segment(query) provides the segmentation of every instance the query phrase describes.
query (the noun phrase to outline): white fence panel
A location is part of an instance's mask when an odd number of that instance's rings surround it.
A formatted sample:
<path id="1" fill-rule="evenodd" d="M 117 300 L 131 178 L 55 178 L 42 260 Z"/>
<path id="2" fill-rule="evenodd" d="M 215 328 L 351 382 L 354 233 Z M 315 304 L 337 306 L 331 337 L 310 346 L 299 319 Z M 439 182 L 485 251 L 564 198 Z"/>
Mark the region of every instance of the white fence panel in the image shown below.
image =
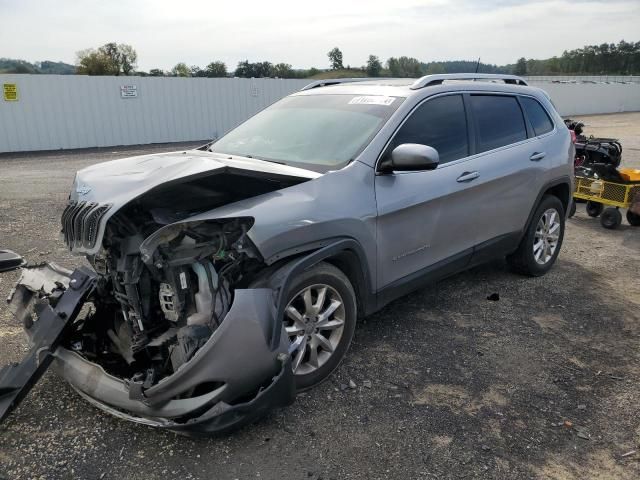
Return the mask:
<path id="1" fill-rule="evenodd" d="M 65 149 L 140 144 L 206 140 L 220 136 L 261 109 L 308 84 L 309 80 L 281 79 L 122 77 L 100 77 L 45 75 L 6 75 L 0 75 L 0 89 L 5 84 L 16 84 L 18 89 L 18 101 L 6 101 L 0 97 L 0 152 Z M 136 87 L 137 97 L 122 99 L 120 88 L 124 85 Z"/>
<path id="2" fill-rule="evenodd" d="M 616 84 L 598 83 L 594 84 L 586 83 L 557 83 L 529 81 L 530 85 L 544 89 L 550 96 L 559 113 L 564 116 L 594 114 L 613 113 L 635 111 L 640 111 L 640 83 Z"/>
<path id="3" fill-rule="evenodd" d="M 30 151 L 205 140 L 219 137 L 244 120 L 268 105 L 308 84 L 310 80 L 278 79 L 127 77 L 101 77 L 46 75 L 5 75 L 0 75 L 0 89 L 5 84 L 16 84 L 18 89 L 18 101 L 7 101 L 0 97 L 0 152 Z M 557 83 L 530 78 L 531 84 L 542 88 L 548 92 L 562 115 L 570 115 L 640 111 L 640 83 Z M 121 86 L 135 86 L 136 96 L 124 99 L 121 95 Z"/>

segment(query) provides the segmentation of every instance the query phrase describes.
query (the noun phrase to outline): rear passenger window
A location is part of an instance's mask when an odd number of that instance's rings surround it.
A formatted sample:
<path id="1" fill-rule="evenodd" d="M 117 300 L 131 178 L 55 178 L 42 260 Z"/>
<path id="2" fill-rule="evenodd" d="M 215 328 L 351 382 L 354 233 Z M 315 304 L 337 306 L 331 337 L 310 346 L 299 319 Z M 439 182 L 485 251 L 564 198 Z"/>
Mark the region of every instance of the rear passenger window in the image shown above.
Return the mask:
<path id="1" fill-rule="evenodd" d="M 553 123 L 544 109 L 537 100 L 527 97 L 521 97 L 520 99 L 524 108 L 525 113 L 533 128 L 536 136 L 538 136 L 553 130 Z"/>
<path id="2" fill-rule="evenodd" d="M 477 154 L 482 152 L 518 142 L 527 139 L 527 133 L 523 114 L 516 98 L 509 96 L 485 95 L 473 95 L 470 97 L 471 107 L 475 118 L 477 137 Z"/>
<path id="3" fill-rule="evenodd" d="M 439 154 L 440 164 L 452 161 L 469 155 L 469 150 L 466 119 L 463 100 L 461 95 L 449 95 L 429 100 L 417 108 L 402 126 L 392 141 L 390 151 L 398 145 L 406 143 L 416 143 L 430 146 L 436 149 Z"/>

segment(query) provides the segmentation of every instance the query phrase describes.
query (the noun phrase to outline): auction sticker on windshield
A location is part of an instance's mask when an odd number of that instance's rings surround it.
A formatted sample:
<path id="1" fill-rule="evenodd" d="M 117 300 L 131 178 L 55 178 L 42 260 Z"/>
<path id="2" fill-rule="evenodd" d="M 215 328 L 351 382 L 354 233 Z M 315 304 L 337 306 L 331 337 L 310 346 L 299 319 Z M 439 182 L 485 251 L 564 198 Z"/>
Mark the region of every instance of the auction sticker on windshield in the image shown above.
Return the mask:
<path id="1" fill-rule="evenodd" d="M 396 97 L 380 96 L 359 96 L 355 97 L 349 101 L 349 104 L 355 104 L 378 105 L 383 105 L 387 106 L 391 105 L 394 101 Z"/>

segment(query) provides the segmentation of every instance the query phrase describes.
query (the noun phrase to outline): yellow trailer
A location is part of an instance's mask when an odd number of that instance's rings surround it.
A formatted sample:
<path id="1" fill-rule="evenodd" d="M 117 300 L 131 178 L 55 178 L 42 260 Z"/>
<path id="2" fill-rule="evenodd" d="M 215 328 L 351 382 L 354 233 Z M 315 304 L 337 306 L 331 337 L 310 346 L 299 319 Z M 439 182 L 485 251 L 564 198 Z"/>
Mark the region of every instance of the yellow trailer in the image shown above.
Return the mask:
<path id="1" fill-rule="evenodd" d="M 600 221 L 603 227 L 610 229 L 616 229 L 622 222 L 622 215 L 618 208 L 627 209 L 626 218 L 631 226 L 640 226 L 640 170 L 626 169 L 619 169 L 620 175 L 629 181 L 622 183 L 612 182 L 594 178 L 576 176 L 576 189 L 573 195 L 574 199 L 587 200 L 587 215 L 594 217 L 600 216 Z"/>

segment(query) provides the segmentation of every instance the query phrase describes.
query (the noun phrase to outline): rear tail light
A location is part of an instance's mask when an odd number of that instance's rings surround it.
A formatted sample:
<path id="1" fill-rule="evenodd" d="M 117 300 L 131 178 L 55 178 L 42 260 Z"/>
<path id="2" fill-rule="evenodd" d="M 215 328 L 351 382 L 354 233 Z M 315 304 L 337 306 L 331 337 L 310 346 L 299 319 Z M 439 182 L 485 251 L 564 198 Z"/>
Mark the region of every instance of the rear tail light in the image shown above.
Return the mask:
<path id="1" fill-rule="evenodd" d="M 577 139 L 575 131 L 571 130 L 568 131 L 570 131 L 572 143 L 576 144 L 576 139 Z"/>

